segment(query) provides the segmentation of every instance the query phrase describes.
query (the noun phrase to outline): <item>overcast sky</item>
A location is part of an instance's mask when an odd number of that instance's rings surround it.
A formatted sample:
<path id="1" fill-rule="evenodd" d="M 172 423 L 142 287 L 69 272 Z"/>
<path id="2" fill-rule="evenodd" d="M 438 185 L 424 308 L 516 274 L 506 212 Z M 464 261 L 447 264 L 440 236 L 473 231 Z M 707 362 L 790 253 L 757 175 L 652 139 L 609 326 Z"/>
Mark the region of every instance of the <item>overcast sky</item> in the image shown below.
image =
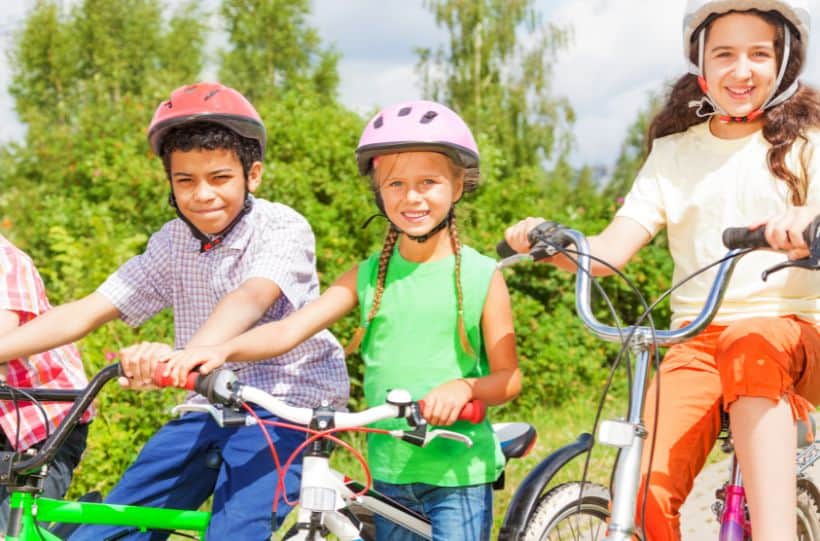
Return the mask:
<path id="1" fill-rule="evenodd" d="M 626 129 L 646 103 L 649 92 L 662 90 L 664 84 L 684 72 L 680 30 L 685 0 L 534 0 L 544 20 L 572 27 L 573 39 L 569 48 L 560 54 L 553 81 L 555 94 L 567 97 L 576 112 L 574 163 L 612 166 Z M 419 90 L 415 70 L 415 47 L 434 47 L 445 39 L 445 33 L 436 26 L 432 16 L 420 0 L 313 0 L 312 22 L 326 43 L 334 45 L 342 55 L 339 65 L 341 102 L 361 113 L 399 100 L 418 98 Z M 0 94 L 0 141 L 19 137 L 23 130 L 14 117 L 13 105 L 5 90 L 9 79 L 7 61 L 4 53 L 0 59 L 0 77 L 3 82 Z M 0 47 L 8 50 L 11 32 L 19 26 L 32 0 L 4 0 L 2 9 L 4 22 L 0 24 Z M 820 86 L 820 65 L 816 54 L 810 57 L 804 81 Z M 811 50 L 817 52 L 820 36 L 815 23 Z M 814 13 L 820 13 L 820 0 L 810 0 Z"/>

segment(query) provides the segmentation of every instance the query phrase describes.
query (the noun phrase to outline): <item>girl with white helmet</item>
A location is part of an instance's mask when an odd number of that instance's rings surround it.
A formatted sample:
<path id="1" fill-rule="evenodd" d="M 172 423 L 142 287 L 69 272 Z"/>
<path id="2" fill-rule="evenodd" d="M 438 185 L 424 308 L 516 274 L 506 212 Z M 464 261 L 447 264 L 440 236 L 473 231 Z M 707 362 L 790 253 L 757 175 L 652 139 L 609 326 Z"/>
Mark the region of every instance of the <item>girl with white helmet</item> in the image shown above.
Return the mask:
<path id="1" fill-rule="evenodd" d="M 731 226 L 765 227 L 767 241 L 775 249 L 789 251 L 792 258 L 807 254 L 801 233 L 820 211 L 820 94 L 799 80 L 809 42 L 810 16 L 807 0 L 688 0 L 683 26 L 684 49 L 690 72 L 674 82 L 665 104 L 649 126 L 649 154 L 623 205 L 607 228 L 589 240 L 592 253 L 622 268 L 662 227 L 667 229 L 670 251 L 675 264 L 674 283 L 723 256 L 721 232 Z M 645 521 L 645 540 L 680 539 L 679 511 L 719 434 L 721 405 L 729 411 L 736 450 L 746 485 L 755 541 L 795 539 L 795 418 L 804 418 L 820 401 L 820 299 L 820 276 L 790 269 L 761 282 L 760 271 L 778 262 L 782 256 L 773 251 L 750 254 L 740 262 L 715 321 L 695 339 L 669 349 L 646 399 L 645 427 L 655 426 L 655 395 L 660 395 L 658 426 L 651 469 Z M 706 273 L 672 293 L 673 326 L 690 321 L 702 308 L 713 276 Z M 520 251 L 528 249 L 527 233 L 542 220 L 531 217 L 508 229 L 507 242 Z M 575 266 L 558 256 L 552 263 L 571 271 Z M 648 467 L 648 445 L 643 467 Z"/>
<path id="2" fill-rule="evenodd" d="M 463 194 L 478 187 L 480 153 L 468 127 L 456 113 L 441 104 L 417 100 L 384 108 L 366 126 L 356 152 L 360 174 L 369 176 L 378 207 L 390 223 L 383 250 L 350 269 L 317 300 L 286 319 L 249 332 L 218 347 L 182 351 L 171 360 L 167 372 L 180 382 L 194 365 L 206 373 L 228 360 L 266 358 L 275 351 L 287 351 L 360 306 L 360 325 L 348 350 L 360 349 L 365 362 L 364 391 L 370 405 L 383 403 L 390 388 L 406 388 L 415 400 L 424 399 L 423 415 L 432 423 L 468 435 L 474 443 L 469 449 L 460 442 L 437 439 L 422 449 L 381 434 L 368 436 L 368 461 L 378 490 L 431 519 L 434 540 L 489 540 L 492 523 L 492 484 L 502 472 L 503 456 L 487 419 L 475 424 L 455 420 L 464 405 L 473 398 L 494 406 L 509 401 L 519 393 L 521 376 L 518 367 L 510 301 L 503 277 L 496 269 L 495 261 L 460 243 L 454 207 Z M 421 539 L 376 516 L 377 539 L 393 541 Z M 403 428 L 405 420 L 386 422 L 382 428 Z"/>

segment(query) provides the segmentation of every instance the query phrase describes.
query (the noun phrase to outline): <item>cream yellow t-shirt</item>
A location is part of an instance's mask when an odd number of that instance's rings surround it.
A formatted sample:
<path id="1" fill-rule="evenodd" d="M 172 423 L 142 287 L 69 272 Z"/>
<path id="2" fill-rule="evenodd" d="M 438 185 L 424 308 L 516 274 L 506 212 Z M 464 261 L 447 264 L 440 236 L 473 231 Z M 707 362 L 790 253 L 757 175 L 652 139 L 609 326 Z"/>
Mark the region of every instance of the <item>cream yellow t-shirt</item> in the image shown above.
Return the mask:
<path id="1" fill-rule="evenodd" d="M 748 225 L 782 212 L 792 205 L 787 184 L 770 173 L 765 159 L 769 145 L 759 131 L 740 139 L 720 139 L 711 134 L 706 121 L 683 132 L 657 139 L 649 156 L 617 215 L 635 220 L 653 236 L 664 226 L 668 228 L 669 246 L 674 262 L 673 284 L 722 257 L 727 251 L 720 240 L 725 227 Z M 767 282 L 761 281 L 761 271 L 784 260 L 785 254 L 772 251 L 758 251 L 745 256 L 738 264 L 714 323 L 723 324 L 748 317 L 792 315 L 820 324 L 820 272 L 789 269 L 770 275 Z M 671 304 L 674 327 L 697 316 L 703 306 L 716 271 L 712 270 L 696 278 L 672 293 Z M 809 183 L 808 204 L 820 204 L 820 157 L 814 156 L 809 162 Z M 786 162 L 792 171 L 800 172 L 799 153 L 803 143 L 797 140 Z M 820 133 L 809 133 L 809 151 L 820 143 Z"/>

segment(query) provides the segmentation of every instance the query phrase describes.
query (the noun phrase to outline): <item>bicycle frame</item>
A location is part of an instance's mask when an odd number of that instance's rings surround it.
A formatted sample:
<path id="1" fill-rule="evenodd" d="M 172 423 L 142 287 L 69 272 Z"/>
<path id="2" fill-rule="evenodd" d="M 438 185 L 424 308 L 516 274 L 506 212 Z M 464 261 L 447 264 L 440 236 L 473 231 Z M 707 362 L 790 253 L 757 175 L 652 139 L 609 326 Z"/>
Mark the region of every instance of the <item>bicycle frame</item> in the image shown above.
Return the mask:
<path id="1" fill-rule="evenodd" d="M 27 492 L 12 492 L 10 501 L 11 515 L 5 541 L 57 541 L 61 539 L 37 524 L 54 522 L 63 523 L 102 524 L 138 528 L 141 532 L 150 529 L 196 531 L 199 535 L 199 539 L 204 541 L 211 514 L 203 511 L 178 510 L 84 502 L 65 501 L 41 497 Z"/>
<path id="2" fill-rule="evenodd" d="M 61 523 L 106 524 L 144 529 L 184 530 L 195 531 L 204 540 L 211 513 L 207 512 L 109 504 L 90 502 L 76 502 L 41 497 L 41 479 L 45 474 L 49 463 L 104 384 L 120 374 L 119 364 L 115 363 L 104 368 L 92 379 L 84 391 L 61 391 L 32 389 L 28 392 L 39 400 L 63 400 L 78 398 L 61 424 L 35 455 L 21 457 L 12 453 L 3 453 L 0 469 L 0 477 L 8 486 L 10 494 L 10 514 L 5 541 L 36 541 L 61 539 L 37 523 Z M 2 398 L 8 398 L 5 393 L 0 393 Z"/>
<path id="3" fill-rule="evenodd" d="M 620 329 L 600 323 L 591 312 L 591 262 L 588 243 L 583 233 L 565 228 L 562 232 L 575 247 L 577 254 L 576 291 L 576 311 L 586 327 L 595 335 L 608 342 L 626 343 L 634 355 L 633 375 L 628 412 L 625 420 L 607 420 L 600 422 L 597 441 L 619 449 L 613 480 L 611 515 L 606 541 L 631 541 L 636 533 L 635 512 L 640 484 L 640 468 L 644 445 L 648 432 L 643 422 L 643 413 L 652 357 L 657 346 L 668 346 L 682 342 L 696 335 L 710 323 L 718 309 L 742 250 L 730 250 L 727 258 L 720 264 L 702 312 L 691 323 L 679 329 L 654 331 L 649 326 L 630 326 Z M 523 259 L 531 259 L 528 254 L 510 256 L 501 263 L 502 267 Z"/>
<path id="4" fill-rule="evenodd" d="M 299 540 L 315 539 L 312 535 L 320 534 L 323 526 L 342 541 L 361 541 L 361 525 L 356 523 L 342 510 L 357 506 L 376 514 L 426 539 L 432 540 L 432 527 L 429 521 L 417 513 L 404 507 L 372 490 L 361 496 L 355 496 L 364 486 L 347 479 L 344 475 L 329 467 L 328 455 L 313 453 L 313 456 L 306 456 L 303 461 L 302 478 L 300 493 L 300 508 L 298 512 L 297 523 L 290 530 L 295 533 L 286 539 Z"/>

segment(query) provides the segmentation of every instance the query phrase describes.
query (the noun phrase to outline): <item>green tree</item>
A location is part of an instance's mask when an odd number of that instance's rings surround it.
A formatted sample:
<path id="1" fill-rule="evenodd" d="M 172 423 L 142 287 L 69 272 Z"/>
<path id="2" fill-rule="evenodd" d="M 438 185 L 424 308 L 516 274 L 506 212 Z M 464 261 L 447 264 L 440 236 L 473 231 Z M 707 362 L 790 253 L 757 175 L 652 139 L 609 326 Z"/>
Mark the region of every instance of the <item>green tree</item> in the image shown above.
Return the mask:
<path id="1" fill-rule="evenodd" d="M 160 163 L 149 154 L 144 132 L 158 102 L 181 84 L 195 79 L 203 66 L 204 31 L 193 5 L 170 13 L 159 0 L 133 0 L 126 2 L 83 0 L 61 10 L 62 1 L 37 0 L 17 36 L 11 55 L 12 78 L 10 89 L 18 115 L 28 128 L 24 142 L 6 147 L 0 155 L 3 189 L 0 193 L 0 212 L 9 237 L 32 255 L 43 276 L 54 305 L 89 294 L 120 264 L 143 248 L 149 234 L 173 215 L 165 202 L 168 188 Z M 180 399 L 177 393 L 136 393 L 119 390 L 112 384 L 101 394 L 87 454 L 73 489 L 79 493 L 92 488 L 109 489 L 147 437 L 167 418 L 168 405 Z M 122 347 L 143 339 L 173 342 L 171 314 L 163 314 L 136 331 L 120 323 L 109 324 L 80 342 L 87 371 L 91 376 Z"/>
<path id="2" fill-rule="evenodd" d="M 554 160 L 564 155 L 569 147 L 568 128 L 574 116 L 567 101 L 553 95 L 551 85 L 552 66 L 557 52 L 568 44 L 569 31 L 542 22 L 531 0 L 425 0 L 438 24 L 446 28 L 449 35 L 448 43 L 434 51 L 429 48 L 419 49 L 419 69 L 422 74 L 424 92 L 436 100 L 451 104 L 458 110 L 473 129 L 488 136 L 495 146 L 503 150 L 511 166 L 539 166 L 546 160 Z"/>
<path id="3" fill-rule="evenodd" d="M 310 7 L 310 0 L 223 0 L 220 11 L 226 27 L 230 46 L 221 56 L 220 77 L 221 81 L 242 91 L 253 103 L 270 96 L 278 96 L 289 90 L 309 91 L 330 99 L 335 96 L 339 78 L 336 67 L 339 54 L 331 49 L 322 49 L 318 32 L 307 24 Z"/>

